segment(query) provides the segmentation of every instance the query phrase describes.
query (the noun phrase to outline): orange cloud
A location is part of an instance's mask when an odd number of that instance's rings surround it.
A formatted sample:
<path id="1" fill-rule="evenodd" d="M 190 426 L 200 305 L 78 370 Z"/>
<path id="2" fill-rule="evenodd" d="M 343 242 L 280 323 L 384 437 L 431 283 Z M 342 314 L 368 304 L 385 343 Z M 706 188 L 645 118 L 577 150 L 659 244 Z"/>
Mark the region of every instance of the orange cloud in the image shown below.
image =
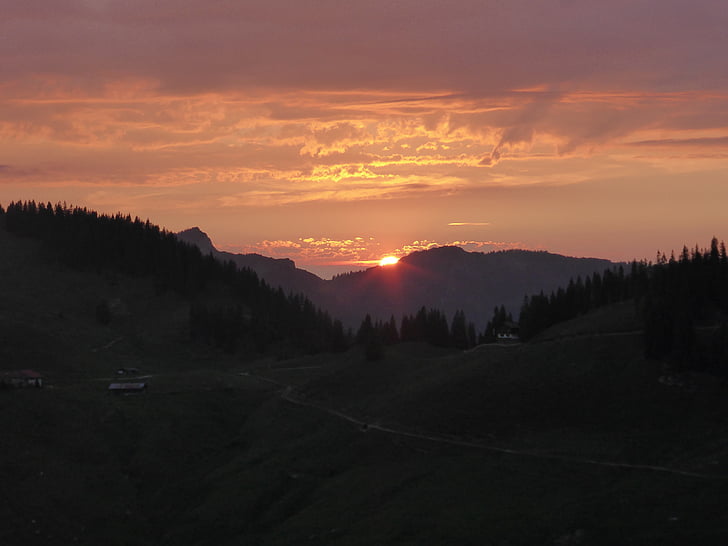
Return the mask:
<path id="1" fill-rule="evenodd" d="M 524 248 L 523 243 L 515 242 L 460 240 L 448 241 L 416 240 L 396 248 L 385 248 L 380 241 L 373 237 L 356 236 L 349 239 L 315 238 L 311 237 L 292 240 L 267 240 L 233 250 L 237 252 L 255 252 L 270 256 L 291 258 L 302 268 L 313 265 L 332 265 L 365 267 L 378 264 L 383 255 L 402 257 L 413 252 L 444 246 L 458 246 L 470 251 L 488 251 L 515 248 Z"/>
<path id="2" fill-rule="evenodd" d="M 676 93 L 601 91 L 551 92 L 544 87 L 479 95 L 434 90 L 429 93 L 377 89 L 349 91 L 292 92 L 272 89 L 247 94 L 232 90 L 191 95 L 168 94 L 157 80 L 123 78 L 77 92 L 68 81 L 51 79 L 44 89 L 36 78 L 36 94 L 20 98 L 17 86 L 4 85 L 5 100 L 0 101 L 0 138 L 8 167 L 0 178 L 6 182 L 23 172 L 25 183 L 110 184 L 173 186 L 234 183 L 238 186 L 220 201 L 225 206 L 243 206 L 256 202 L 287 204 L 325 200 L 391 199 L 417 192 L 460 191 L 487 183 L 501 185 L 551 184 L 557 168 L 561 182 L 587 180 L 600 170 L 595 162 L 589 171 L 547 165 L 549 161 L 564 161 L 618 149 L 628 144 L 636 148 L 698 147 L 689 134 L 708 121 L 704 105 L 713 110 L 728 99 L 722 93 Z M 728 130 L 728 119 L 711 116 L 715 130 Z M 679 103 L 682 110 L 665 112 L 666 103 Z M 717 148 L 723 141 L 701 140 L 701 144 Z M 641 161 L 640 157 L 623 157 L 621 161 Z M 659 132 L 660 139 L 644 137 Z"/>

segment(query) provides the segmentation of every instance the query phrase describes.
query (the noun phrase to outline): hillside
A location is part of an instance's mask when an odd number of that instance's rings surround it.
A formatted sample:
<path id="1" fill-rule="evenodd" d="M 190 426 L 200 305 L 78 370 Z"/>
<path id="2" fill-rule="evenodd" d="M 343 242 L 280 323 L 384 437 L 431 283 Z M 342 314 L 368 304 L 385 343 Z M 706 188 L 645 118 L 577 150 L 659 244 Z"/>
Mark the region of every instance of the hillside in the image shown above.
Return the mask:
<path id="1" fill-rule="evenodd" d="M 272 286 L 282 286 L 284 290 L 302 293 L 350 327 L 356 328 L 367 313 L 374 319 L 387 320 L 393 315 L 398 322 L 404 314 L 414 314 L 422 307 L 440 309 L 450 320 L 458 309 L 481 331 L 492 317 L 495 306 L 504 305 L 508 311 L 517 316 L 525 295 L 551 291 L 580 276 L 585 277 L 612 267 L 613 263 L 604 259 L 568 257 L 550 253 L 519 250 L 485 253 L 469 252 L 457 247 L 442 247 L 413 253 L 402 258 L 396 266 L 379 267 L 337 276 L 331 280 L 324 280 L 296 267 L 292 261 L 269 258 L 254 254 L 234 254 L 217 251 L 208 236 L 195 227 L 177 234 L 180 239 L 195 245 L 204 253 L 209 253 L 223 260 L 231 260 L 239 266 L 252 269 Z"/>
<path id="2" fill-rule="evenodd" d="M 0 229 L 0 369 L 37 368 L 48 372 L 53 380 L 60 374 L 69 377 L 87 373 L 110 374 L 118 366 L 155 367 L 168 360 L 174 361 L 181 354 L 187 356 L 187 348 L 179 342 L 189 338 L 189 302 L 171 292 L 158 293 L 152 279 L 136 279 L 110 270 L 93 274 L 72 269 L 49 257 L 41 241 L 13 236 Z M 112 317 L 110 326 L 99 324 L 95 310 L 100 302 L 109 302 Z M 106 352 L 105 347 L 114 347 L 114 352 Z"/>
<path id="3" fill-rule="evenodd" d="M 441 247 L 414 253 L 401 259 L 395 266 L 378 267 L 333 278 L 320 301 L 322 305 L 345 321 L 353 321 L 367 313 L 384 321 L 393 315 L 398 319 L 404 314 L 414 314 L 421 306 L 440 309 L 450 318 L 460 309 L 481 331 L 492 317 L 494 307 L 502 305 L 517 318 L 525 294 L 548 292 L 568 283 L 571 278 L 584 277 L 613 266 L 612 262 L 600 259 L 567 257 L 550 253 L 519 250 L 486 253 L 468 252 L 457 247 Z"/>
<path id="4" fill-rule="evenodd" d="M 181 241 L 174 235 L 150 223 L 119 214 L 112 216 L 101 214 L 82 208 L 31 202 L 10 203 L 5 211 L 0 206 L 0 217 L 4 230 L 13 235 L 27 238 L 31 246 L 40 242 L 41 254 L 48 262 L 79 272 L 94 272 L 107 275 L 111 283 L 116 275 L 123 275 L 152 286 L 156 297 L 169 292 L 184 301 L 187 311 L 186 334 L 195 341 L 221 349 L 231 354 L 240 351 L 252 354 L 275 352 L 290 355 L 344 349 L 348 343 L 342 325 L 299 294 L 288 294 L 261 281 L 254 271 L 217 260 L 211 254 L 205 255 L 195 246 Z M 96 302 L 96 320 L 107 325 L 113 317 L 118 298 L 105 298 Z"/>
<path id="5" fill-rule="evenodd" d="M 9 545 L 70 544 L 228 545 L 237 544 L 539 544 L 562 545 L 724 544 L 728 533 L 728 518 L 721 508 L 728 502 L 728 425 L 725 389 L 711 377 L 694 372 L 669 382 L 659 362 L 644 360 L 640 334 L 623 327 L 635 323 L 634 306 L 618 305 L 543 332 L 536 342 L 512 346 L 482 346 L 465 353 L 406 343 L 387 350 L 384 360 L 368 363 L 359 350 L 284 360 L 251 358 L 192 348 L 181 335 L 186 300 L 171 293 L 155 294 L 153 283 L 124 275 L 75 270 L 48 260 L 41 245 L 0 232 L 0 319 L 2 367 L 33 367 L 48 379 L 46 389 L 0 390 L 4 447 L 0 452 L 0 543 Z M 150 388 L 143 396 L 114 396 L 106 393 L 117 367 L 134 364 Z M 97 323 L 93 312 L 98 298 L 119 300 L 115 318 L 106 326 Z"/>

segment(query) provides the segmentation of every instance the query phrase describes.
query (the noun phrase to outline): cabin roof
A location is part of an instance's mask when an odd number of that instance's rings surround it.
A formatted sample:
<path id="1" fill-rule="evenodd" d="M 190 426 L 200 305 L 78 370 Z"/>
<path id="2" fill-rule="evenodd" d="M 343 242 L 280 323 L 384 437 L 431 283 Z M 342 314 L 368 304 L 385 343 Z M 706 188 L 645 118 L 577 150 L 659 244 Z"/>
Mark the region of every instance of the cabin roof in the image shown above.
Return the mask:
<path id="1" fill-rule="evenodd" d="M 132 383 L 129 382 L 125 383 L 111 383 L 108 388 L 108 390 L 116 390 L 125 391 L 142 390 L 148 385 L 144 382 L 136 382 Z"/>
<path id="2" fill-rule="evenodd" d="M 500 330 L 515 330 L 519 329 L 519 324 L 512 321 L 505 321 L 502 326 Z"/>

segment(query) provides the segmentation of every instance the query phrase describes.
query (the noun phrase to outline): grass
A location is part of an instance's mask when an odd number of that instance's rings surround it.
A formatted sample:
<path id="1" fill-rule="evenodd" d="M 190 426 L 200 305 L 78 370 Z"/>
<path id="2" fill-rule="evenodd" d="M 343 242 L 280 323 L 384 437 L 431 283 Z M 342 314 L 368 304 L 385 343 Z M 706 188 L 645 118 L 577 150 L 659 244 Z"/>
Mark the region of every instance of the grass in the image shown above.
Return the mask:
<path id="1" fill-rule="evenodd" d="M 185 303 L 169 295 L 158 296 L 145 281 L 72 271 L 44 262 L 38 247 L 0 234 L 0 326 L 2 367 L 33 367 L 48 376 L 49 388 L 0 392 L 3 448 L 0 453 L 0 544 L 276 545 L 291 544 L 482 544 L 507 545 L 546 544 L 725 544 L 728 530 L 728 420 L 724 388 L 708 377 L 695 377 L 691 389 L 660 384 L 660 365 L 643 359 L 639 335 L 609 335 L 630 330 L 627 306 L 556 327 L 534 343 L 511 347 L 489 346 L 467 353 L 434 350 L 418 344 L 389 348 L 383 361 L 367 362 L 360 350 L 288 360 L 249 360 L 201 352 L 184 341 Z M 120 365 L 139 367 L 151 387 L 145 396 L 112 396 L 105 390 Z M 326 408 L 396 430 L 471 443 L 461 445 L 368 429 L 326 412 Z M 94 321 L 95 301 L 120 298 L 126 311 L 105 328 Z M 714 476 L 701 478 L 660 471 L 605 466 L 588 461 L 652 464 Z M 281 398 L 287 384 L 295 397 L 312 405 L 297 405 Z"/>

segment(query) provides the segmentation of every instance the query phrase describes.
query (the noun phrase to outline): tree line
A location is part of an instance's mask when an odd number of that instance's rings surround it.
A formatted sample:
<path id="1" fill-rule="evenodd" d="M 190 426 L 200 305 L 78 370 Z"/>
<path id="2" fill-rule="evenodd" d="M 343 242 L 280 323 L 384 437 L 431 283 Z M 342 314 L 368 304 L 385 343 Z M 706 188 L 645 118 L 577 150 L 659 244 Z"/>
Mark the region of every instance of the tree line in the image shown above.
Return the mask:
<path id="1" fill-rule="evenodd" d="M 713 238 L 709 247 L 701 249 L 697 246 L 691 250 L 684 246 L 679 256 L 658 255 L 656 264 L 652 268 L 649 286 L 644 298 L 643 313 L 645 325 L 645 352 L 648 357 L 656 358 L 669 362 L 674 370 L 681 371 L 695 369 L 709 371 L 728 376 L 728 257 L 725 244 Z"/>
<path id="2" fill-rule="evenodd" d="M 622 265 L 584 279 L 578 278 L 547 296 L 543 293 L 525 298 L 519 318 L 520 333 L 522 340 L 528 340 L 553 324 L 579 316 L 599 307 L 623 301 L 633 301 L 644 324 L 644 350 L 647 357 L 665 361 L 675 370 L 701 369 L 728 376 L 728 256 L 725 243 L 713 238 L 708 248 L 701 249 L 697 244 L 692 250 L 684 247 L 679 255 L 658 252 L 656 262 L 634 261 L 626 269 Z"/>
<path id="3" fill-rule="evenodd" d="M 252 270 L 202 254 L 197 247 L 178 240 L 174 234 L 130 215 L 104 215 L 80 207 L 30 201 L 10 203 L 5 210 L 0 205 L 0 220 L 9 232 L 42 240 L 50 256 L 74 268 L 95 271 L 113 270 L 135 277 L 150 277 L 158 294 L 170 289 L 190 301 L 189 330 L 191 339 L 231 352 L 243 349 L 264 352 L 274 347 L 285 355 L 345 350 L 355 342 L 364 346 L 368 359 L 380 358 L 386 346 L 402 342 L 421 342 L 464 350 L 481 343 L 495 342 L 499 333 L 516 325 L 503 306 L 496 308 L 484 331 L 478 333 L 460 310 L 449 320 L 440 310 L 423 308 L 413 314 L 403 316 L 398 325 L 393 316 L 386 322 L 365 316 L 355 336 L 303 295 L 285 293 L 281 288 L 272 288 Z M 525 297 L 518 321 L 521 339 L 527 341 L 551 325 L 582 315 L 601 306 L 633 300 L 644 321 L 645 356 L 670 362 L 676 369 L 706 369 L 728 374 L 728 258 L 725 244 L 714 238 L 708 248 L 684 248 L 678 256 L 659 253 L 655 262 L 637 261 L 574 280 L 547 296 L 543 293 Z M 223 285 L 231 296 L 222 303 L 205 297 L 205 287 Z M 103 324 L 112 319 L 101 303 L 96 310 L 96 319 Z"/>
<path id="4" fill-rule="evenodd" d="M 356 334 L 356 342 L 364 347 L 367 358 L 371 360 L 382 358 L 384 354 L 384 347 L 407 342 L 423 342 L 437 347 L 467 350 L 479 344 L 496 342 L 498 333 L 513 323 L 512 315 L 506 312 L 504 306 L 496 307 L 492 319 L 488 322 L 484 331 L 478 334 L 473 322 L 467 320 L 465 313 L 461 310 L 456 311 L 450 322 L 442 311 L 434 308 L 427 308 L 423 306 L 414 314 L 405 314 L 398 325 L 393 315 L 388 321 L 372 320 L 371 315 L 366 315 Z"/>
<path id="5" fill-rule="evenodd" d="M 519 318 L 520 337 L 525 342 L 552 325 L 571 319 L 603 306 L 619 302 L 643 298 L 649 284 L 651 264 L 645 261 L 632 261 L 627 273 L 623 265 L 587 276 L 584 280 L 580 277 L 570 280 L 566 288 L 561 287 L 547 296 L 542 292 L 536 295 L 526 296 L 522 305 Z"/>
<path id="6" fill-rule="evenodd" d="M 403 316 L 399 327 L 394 320 L 373 322 L 370 316 L 365 317 L 356 335 L 300 294 L 287 294 L 280 288 L 272 288 L 252 270 L 238 267 L 231 261 L 223 262 L 201 252 L 198 247 L 178 240 L 174 234 L 146 221 L 118 213 L 114 215 L 101 214 L 83 207 L 27 201 L 10 203 L 5 210 L 0 205 L 0 216 L 8 232 L 44 241 L 49 256 L 73 268 L 100 272 L 112 270 L 134 277 L 151 277 L 158 295 L 170 289 L 190 301 L 189 322 L 190 337 L 194 340 L 232 353 L 242 348 L 263 352 L 274 345 L 278 353 L 294 355 L 300 352 L 343 351 L 356 342 L 365 347 L 369 357 L 383 352 L 383 347 L 401 342 L 425 342 L 435 346 L 468 349 L 479 343 L 495 340 L 495 331 L 505 319 L 505 310 L 496 308 L 493 319 L 483 333 L 476 334 L 474 324 L 468 321 L 462 311 L 456 312 L 450 323 L 441 310 L 421 308 L 417 313 Z M 205 288 L 217 284 L 228 287 L 232 296 L 227 302 L 210 301 L 204 297 Z M 95 308 L 96 320 L 101 324 L 109 324 L 112 315 L 104 301 Z"/>
<path id="7" fill-rule="evenodd" d="M 197 247 L 178 240 L 174 234 L 146 221 L 126 215 L 108 215 L 59 203 L 55 205 L 27 201 L 10 203 L 5 210 L 0 206 L 0 215 L 7 231 L 16 235 L 36 238 L 44 242 L 49 256 L 73 268 L 92 271 L 117 271 L 130 276 L 152 278 L 158 295 L 170 289 L 190 301 L 189 329 L 191 338 L 229 352 L 243 348 L 263 352 L 275 346 L 279 350 L 290 350 L 291 354 L 345 350 L 351 341 L 341 322 L 333 319 L 302 296 L 285 293 L 268 285 L 251 269 L 237 267 L 232 261 L 222 262 L 209 255 L 203 255 Z M 205 297 L 205 288 L 214 285 L 225 286 L 231 297 L 226 303 L 212 302 Z M 110 320 L 101 304 L 96 310 L 97 320 L 102 323 Z"/>

